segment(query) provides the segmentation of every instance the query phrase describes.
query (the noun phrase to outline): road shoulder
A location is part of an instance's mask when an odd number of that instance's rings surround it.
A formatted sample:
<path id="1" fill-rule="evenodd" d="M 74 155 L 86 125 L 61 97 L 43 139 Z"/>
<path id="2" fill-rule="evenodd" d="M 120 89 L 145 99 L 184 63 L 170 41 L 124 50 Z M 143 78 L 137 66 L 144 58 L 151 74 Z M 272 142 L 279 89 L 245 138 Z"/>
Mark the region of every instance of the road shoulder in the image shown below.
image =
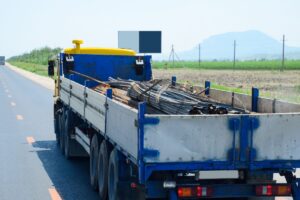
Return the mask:
<path id="1" fill-rule="evenodd" d="M 50 90 L 54 90 L 54 80 L 50 78 L 38 75 L 28 71 L 22 69 L 12 65 L 10 63 L 6 63 L 6 65 L 5 66 L 19 74 L 26 78 L 31 80 L 36 83 Z"/>

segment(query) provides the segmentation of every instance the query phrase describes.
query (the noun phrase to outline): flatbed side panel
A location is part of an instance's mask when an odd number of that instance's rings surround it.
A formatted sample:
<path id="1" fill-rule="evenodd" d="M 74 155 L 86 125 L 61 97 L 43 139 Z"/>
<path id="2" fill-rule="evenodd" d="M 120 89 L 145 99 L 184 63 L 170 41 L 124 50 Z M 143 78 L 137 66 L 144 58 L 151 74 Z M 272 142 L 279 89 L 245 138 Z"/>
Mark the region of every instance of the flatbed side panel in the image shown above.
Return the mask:
<path id="1" fill-rule="evenodd" d="M 252 100 L 251 95 L 242 94 L 238 93 L 234 93 L 226 91 L 214 89 L 210 89 L 210 94 L 209 96 L 213 99 L 225 104 L 231 105 L 235 107 L 250 110 L 252 109 Z M 261 113 L 285 113 L 296 112 L 300 112 L 300 104 L 291 103 L 275 99 L 272 99 L 259 97 L 258 102 L 258 112 Z"/>
<path id="2" fill-rule="evenodd" d="M 60 93 L 60 99 L 66 104 L 70 103 L 69 102 L 69 93 L 65 92 L 67 91 L 61 90 Z"/>
<path id="3" fill-rule="evenodd" d="M 210 89 L 209 91 L 209 95 L 211 98 L 216 100 L 220 102 L 221 103 L 227 104 L 230 105 L 232 104 L 232 92 L 229 92 L 220 90 Z"/>
<path id="4" fill-rule="evenodd" d="M 155 125 L 145 125 L 144 145 L 146 149 L 159 150 L 159 156 L 154 158 L 152 157 L 146 157 L 145 159 L 147 163 L 152 162 L 180 162 L 203 161 L 227 161 L 229 151 L 233 146 L 233 141 L 234 133 L 229 124 L 232 117 L 233 116 L 176 116 L 151 115 L 151 117 L 155 117 L 159 118 L 159 124 Z M 237 130 L 235 136 L 236 145 L 238 144 L 239 138 L 239 134 Z"/>
<path id="5" fill-rule="evenodd" d="M 103 134 L 105 131 L 105 107 L 106 97 L 103 95 L 90 89 L 88 89 L 86 90 L 87 96 L 86 98 L 87 104 L 85 108 L 85 118 L 101 131 Z"/>
<path id="6" fill-rule="evenodd" d="M 274 99 L 263 98 L 259 98 L 258 103 L 259 107 L 258 105 L 259 112 L 270 113 L 285 113 L 296 112 L 300 112 L 300 104 L 291 103 L 278 100 Z"/>
<path id="7" fill-rule="evenodd" d="M 230 92 L 219 90 L 214 89 L 210 89 L 210 97 L 222 103 L 234 106 L 234 107 L 239 108 L 250 110 L 252 109 L 252 103 L 251 99 L 252 99 L 250 95 L 243 94 Z"/>
<path id="8" fill-rule="evenodd" d="M 105 106 L 106 98 L 104 95 L 94 91 L 92 89 L 86 88 L 85 92 L 85 87 L 75 82 L 65 78 L 61 78 L 62 82 L 61 87 L 61 92 L 60 97 L 63 102 L 68 105 L 77 112 L 84 118 L 88 120 L 89 122 L 103 133 L 105 132 Z M 86 91 L 86 97 L 85 93 Z"/>
<path id="9" fill-rule="evenodd" d="M 256 161 L 271 160 L 300 160 L 300 114 L 273 114 L 271 115 L 260 115 L 256 116 L 259 121 L 259 127 L 254 131 L 253 136 L 253 146 L 256 151 Z"/>
<path id="10" fill-rule="evenodd" d="M 107 116 L 106 133 L 109 138 L 113 140 L 116 144 L 136 159 L 138 154 L 138 132 L 135 123 L 137 119 L 137 110 L 133 109 L 130 107 L 120 103 L 114 100 L 108 99 L 107 100 L 108 107 Z"/>
<path id="11" fill-rule="evenodd" d="M 70 98 L 70 107 L 72 108 L 82 116 L 84 115 L 84 103 L 76 98 Z"/>

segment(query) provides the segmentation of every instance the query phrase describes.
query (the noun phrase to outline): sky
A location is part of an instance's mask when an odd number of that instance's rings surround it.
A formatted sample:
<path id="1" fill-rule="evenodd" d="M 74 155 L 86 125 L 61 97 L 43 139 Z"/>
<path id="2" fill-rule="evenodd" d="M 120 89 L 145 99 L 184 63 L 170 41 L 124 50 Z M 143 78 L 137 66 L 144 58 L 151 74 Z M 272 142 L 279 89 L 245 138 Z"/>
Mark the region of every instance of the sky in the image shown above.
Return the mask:
<path id="1" fill-rule="evenodd" d="M 71 40 L 76 39 L 83 39 L 86 46 L 117 47 L 117 35 L 119 30 L 162 30 L 162 49 L 164 53 L 169 52 L 173 43 L 176 51 L 184 51 L 192 48 L 205 39 L 212 35 L 235 31 L 259 30 L 278 40 L 285 34 L 287 39 L 287 46 L 300 46 L 300 0 L 153 0 L 149 1 L 141 0 L 20 0 L 0 0 L 1 5 L 0 18 L 0 54 L 8 57 L 26 52 L 36 48 L 47 46 L 52 47 L 73 47 Z"/>

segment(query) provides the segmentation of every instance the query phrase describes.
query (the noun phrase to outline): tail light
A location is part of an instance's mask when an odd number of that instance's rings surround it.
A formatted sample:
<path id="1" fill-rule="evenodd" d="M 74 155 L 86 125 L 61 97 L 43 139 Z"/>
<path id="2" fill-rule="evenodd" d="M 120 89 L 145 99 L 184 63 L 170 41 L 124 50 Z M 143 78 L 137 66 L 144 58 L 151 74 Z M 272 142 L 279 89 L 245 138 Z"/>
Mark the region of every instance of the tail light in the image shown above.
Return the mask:
<path id="1" fill-rule="evenodd" d="M 212 188 L 210 187 L 195 186 L 197 187 L 192 186 L 194 187 L 178 187 L 177 192 L 178 196 L 182 198 L 199 197 L 207 197 L 212 196 Z"/>
<path id="2" fill-rule="evenodd" d="M 256 186 L 256 195 L 259 196 L 290 196 L 291 194 L 291 186 L 289 185 L 260 185 Z"/>

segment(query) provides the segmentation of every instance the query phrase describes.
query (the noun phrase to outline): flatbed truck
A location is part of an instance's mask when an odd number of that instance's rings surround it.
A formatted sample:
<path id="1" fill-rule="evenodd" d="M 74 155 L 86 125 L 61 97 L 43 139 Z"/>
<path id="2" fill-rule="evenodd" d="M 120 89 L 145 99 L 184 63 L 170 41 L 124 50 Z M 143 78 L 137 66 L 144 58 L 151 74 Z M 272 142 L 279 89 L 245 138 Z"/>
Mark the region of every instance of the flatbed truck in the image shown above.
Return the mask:
<path id="1" fill-rule="evenodd" d="M 0 65 L 5 65 L 5 56 L 0 56 Z"/>
<path id="2" fill-rule="evenodd" d="M 260 97 L 258 88 L 252 88 L 252 94 L 248 95 L 212 89 L 208 80 L 204 86 L 197 87 L 200 91 L 205 89 L 204 96 L 237 108 L 245 108 L 251 112 L 247 114 L 207 115 L 174 115 L 154 114 L 149 111 L 146 103 L 140 102 L 136 108 L 125 104 L 115 99 L 110 87 L 103 93 L 94 90 L 95 86 L 105 83 L 109 77 L 127 79 L 138 81 L 148 81 L 152 80 L 151 63 L 151 55 L 137 55 L 134 51 L 125 49 L 87 48 L 81 47 L 82 41 L 74 40 L 75 47 L 64 50 L 58 57 L 54 101 L 54 123 L 57 142 L 62 152 L 67 159 L 77 156 L 88 156 L 90 160 L 90 183 L 93 189 L 97 190 L 101 199 L 168 199 L 172 200 L 185 199 L 225 199 L 272 199 L 276 196 L 289 196 L 295 199 L 300 200 L 299 178 L 295 176 L 295 170 L 300 167 L 300 105 L 277 100 Z M 278 173 L 285 178 L 286 183 L 277 183 L 273 179 L 273 173 Z M 49 75 L 54 75 L 53 68 L 56 62 L 50 61 L 49 66 Z M 169 82 L 177 84 L 174 76 Z"/>

